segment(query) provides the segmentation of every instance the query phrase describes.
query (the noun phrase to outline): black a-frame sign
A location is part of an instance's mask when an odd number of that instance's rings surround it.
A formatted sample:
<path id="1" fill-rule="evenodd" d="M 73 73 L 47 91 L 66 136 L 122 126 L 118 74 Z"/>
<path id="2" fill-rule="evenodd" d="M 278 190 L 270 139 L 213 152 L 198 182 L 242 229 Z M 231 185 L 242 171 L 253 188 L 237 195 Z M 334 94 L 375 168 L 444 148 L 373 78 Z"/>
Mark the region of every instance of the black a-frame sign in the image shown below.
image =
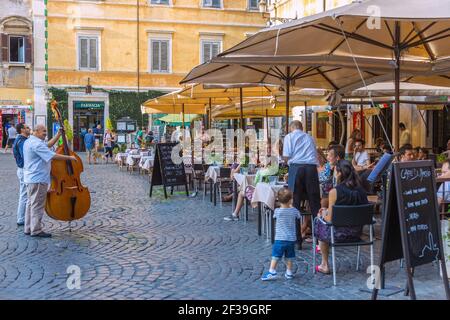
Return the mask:
<path id="1" fill-rule="evenodd" d="M 441 263 L 444 287 L 447 299 L 450 300 L 450 292 L 446 269 L 440 224 L 439 211 L 436 194 L 436 187 L 434 167 L 432 161 L 413 161 L 415 162 L 393 163 L 387 187 L 388 188 L 383 211 L 382 234 L 382 246 L 379 266 L 382 280 L 384 276 L 384 265 L 388 262 L 404 258 L 407 276 L 407 290 L 412 300 L 416 299 L 413 281 L 414 267 L 427 264 L 437 261 Z M 376 300 L 379 290 L 375 287 L 372 294 L 372 299 Z"/>
<path id="2" fill-rule="evenodd" d="M 167 192 L 166 187 L 171 187 L 173 193 L 173 186 L 185 186 L 186 194 L 189 197 L 189 193 L 184 163 L 175 163 L 173 159 L 173 151 L 177 143 L 160 143 L 156 145 L 155 156 L 150 187 L 150 198 L 152 195 L 153 187 L 162 185 L 163 187 L 165 197 L 167 200 Z"/>

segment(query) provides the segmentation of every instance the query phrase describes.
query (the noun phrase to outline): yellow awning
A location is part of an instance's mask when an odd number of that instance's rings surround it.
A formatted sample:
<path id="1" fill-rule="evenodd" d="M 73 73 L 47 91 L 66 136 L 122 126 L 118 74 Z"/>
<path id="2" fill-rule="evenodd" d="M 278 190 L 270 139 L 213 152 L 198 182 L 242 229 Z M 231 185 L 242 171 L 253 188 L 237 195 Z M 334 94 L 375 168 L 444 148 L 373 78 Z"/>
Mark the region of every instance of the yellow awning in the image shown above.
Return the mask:
<path id="1" fill-rule="evenodd" d="M 280 95 L 279 87 L 275 86 L 257 86 L 244 84 L 228 85 L 203 85 L 199 84 L 197 85 L 190 85 L 183 89 L 178 92 L 178 95 L 181 96 L 188 97 L 196 99 L 207 99 L 211 98 L 215 99 L 224 98 L 235 99 L 239 99 L 240 95 L 240 89 L 242 86 L 242 94 L 244 98 L 248 98 L 269 97 L 276 95 Z"/>
<path id="2" fill-rule="evenodd" d="M 267 112 L 267 117 L 277 117 L 286 115 L 286 109 L 285 96 L 268 99 L 255 99 L 247 101 L 244 101 L 243 110 L 243 117 L 246 118 L 265 117 Z M 291 95 L 291 107 L 289 111 L 290 115 L 292 115 L 292 108 L 297 106 L 304 107 L 306 102 L 306 107 L 319 106 L 327 106 L 328 104 L 326 98 L 327 96 L 323 95 L 322 97 L 297 94 Z M 213 108 L 212 117 L 215 119 L 232 119 L 240 117 L 240 106 L 237 102 L 237 104 L 222 106 L 217 106 Z"/>
<path id="3" fill-rule="evenodd" d="M 183 104 L 160 104 L 158 105 L 154 105 L 150 107 L 145 106 L 141 106 L 142 113 L 151 114 L 175 114 L 182 113 L 183 109 Z M 184 104 L 184 113 L 189 114 L 206 114 L 206 108 L 204 104 Z"/>

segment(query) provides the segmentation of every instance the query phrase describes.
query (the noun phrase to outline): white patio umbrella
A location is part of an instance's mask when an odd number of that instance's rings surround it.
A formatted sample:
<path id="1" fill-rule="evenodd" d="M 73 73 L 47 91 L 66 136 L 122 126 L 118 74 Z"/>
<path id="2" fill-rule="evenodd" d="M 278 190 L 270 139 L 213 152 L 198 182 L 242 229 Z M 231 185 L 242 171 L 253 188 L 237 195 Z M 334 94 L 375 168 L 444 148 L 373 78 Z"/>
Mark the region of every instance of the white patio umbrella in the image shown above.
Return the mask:
<path id="1" fill-rule="evenodd" d="M 265 29 L 219 55 L 229 60 L 219 62 L 230 64 L 235 59 L 234 63 L 244 64 L 248 61 L 254 61 L 255 56 L 274 59 L 282 57 L 293 59 L 297 56 L 314 55 L 322 55 L 340 58 L 347 57 L 354 59 L 375 58 L 391 62 L 394 68 L 392 77 L 395 81 L 396 103 L 397 107 L 399 101 L 400 80 L 438 85 L 450 86 L 450 75 L 447 63 L 442 64 L 442 60 L 450 57 L 450 48 L 448 41 L 450 34 L 450 2 L 446 0 L 414 0 L 402 1 L 380 0 L 355 1 L 349 5 L 327 11 L 280 25 Z M 427 62 L 430 70 L 422 72 L 403 72 L 403 65 L 409 62 Z M 394 127 L 399 125 L 399 108 L 396 107 L 394 114 Z M 361 62 L 361 77 L 364 83 L 368 69 L 364 69 Z M 345 86 L 336 91 L 340 93 L 356 88 L 353 86 Z M 398 147 L 398 128 L 394 132 L 394 144 Z M 316 72 L 323 71 L 319 64 Z M 379 79 L 385 81 L 390 79 Z"/>

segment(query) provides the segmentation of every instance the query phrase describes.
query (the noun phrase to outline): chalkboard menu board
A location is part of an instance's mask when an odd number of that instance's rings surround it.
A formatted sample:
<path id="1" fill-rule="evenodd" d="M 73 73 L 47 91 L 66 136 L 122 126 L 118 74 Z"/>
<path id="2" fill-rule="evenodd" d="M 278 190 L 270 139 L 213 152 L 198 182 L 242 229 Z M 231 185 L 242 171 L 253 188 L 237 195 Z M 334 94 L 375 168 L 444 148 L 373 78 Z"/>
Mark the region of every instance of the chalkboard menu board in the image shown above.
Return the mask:
<path id="1" fill-rule="evenodd" d="M 405 269 L 408 279 L 406 292 L 415 300 L 415 294 L 413 280 L 414 268 L 423 265 L 440 260 L 443 271 L 443 280 L 447 298 L 450 299 L 450 291 L 446 271 L 439 216 L 439 211 L 436 194 L 436 182 L 433 161 L 428 160 L 399 163 L 394 163 L 391 168 L 391 172 L 388 179 L 386 200 L 384 198 L 382 229 L 382 247 L 379 267 L 384 278 L 384 263 L 404 258 L 406 265 Z M 378 289 L 375 288 L 372 298 L 376 300 Z"/>
<path id="2" fill-rule="evenodd" d="M 182 162 L 178 164 L 174 163 L 172 155 L 174 151 L 174 147 L 177 146 L 177 143 L 161 143 L 156 145 L 155 159 L 154 164 L 152 175 L 150 191 L 150 198 L 152 195 L 153 186 L 162 185 L 164 188 L 164 192 L 166 199 L 167 197 L 166 187 L 185 186 L 187 196 L 188 194 L 187 180 L 185 170 L 184 163 Z"/>
<path id="3" fill-rule="evenodd" d="M 430 263 L 439 259 L 440 248 L 439 243 L 440 236 L 439 234 L 440 226 L 439 215 L 436 197 L 436 191 L 433 166 L 427 166 L 428 162 L 427 161 L 419 168 L 418 163 L 398 164 L 395 171 L 396 177 L 396 192 L 400 195 L 398 204 L 403 227 L 405 232 L 410 262 L 412 267 Z"/>

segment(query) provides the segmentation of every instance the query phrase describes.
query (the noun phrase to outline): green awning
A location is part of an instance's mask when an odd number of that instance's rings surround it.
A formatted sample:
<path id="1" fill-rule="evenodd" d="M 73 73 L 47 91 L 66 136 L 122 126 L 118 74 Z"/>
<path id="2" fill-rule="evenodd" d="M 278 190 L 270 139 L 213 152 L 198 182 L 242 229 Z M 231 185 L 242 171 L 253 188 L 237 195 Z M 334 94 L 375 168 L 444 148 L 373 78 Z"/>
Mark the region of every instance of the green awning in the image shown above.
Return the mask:
<path id="1" fill-rule="evenodd" d="M 182 116 L 179 114 L 169 114 L 165 116 L 158 119 L 160 121 L 161 121 L 172 124 L 180 124 L 181 126 L 182 120 Z M 190 123 L 192 121 L 198 118 L 201 118 L 201 115 L 193 114 L 185 114 L 184 118 L 185 124 L 186 125 Z"/>

